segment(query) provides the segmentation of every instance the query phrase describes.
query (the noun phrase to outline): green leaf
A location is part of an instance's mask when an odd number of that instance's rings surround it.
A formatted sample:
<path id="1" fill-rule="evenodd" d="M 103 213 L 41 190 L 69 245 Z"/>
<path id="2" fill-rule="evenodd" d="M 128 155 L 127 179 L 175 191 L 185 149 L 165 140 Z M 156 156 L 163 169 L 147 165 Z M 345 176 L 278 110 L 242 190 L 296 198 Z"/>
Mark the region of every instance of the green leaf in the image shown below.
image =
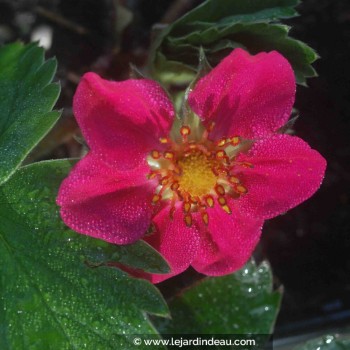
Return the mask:
<path id="1" fill-rule="evenodd" d="M 249 262 L 244 268 L 233 274 L 221 277 L 212 278 L 208 277 L 176 297 L 169 303 L 172 319 L 156 319 L 155 323 L 160 333 L 165 334 L 271 334 L 279 308 L 282 293 L 272 291 L 272 277 L 269 265 L 265 262 L 256 267 L 254 262 Z"/>
<path id="2" fill-rule="evenodd" d="M 11 203 L 13 208 L 21 215 L 30 218 L 32 222 L 35 222 L 35 228 L 45 231 L 51 230 L 55 227 L 57 231 L 66 231 L 67 235 L 78 238 L 84 247 L 84 252 L 88 264 L 96 266 L 106 265 L 106 263 L 115 262 L 137 269 L 141 269 L 150 273 L 166 273 L 170 272 L 170 267 L 160 254 L 152 247 L 144 241 L 140 240 L 133 244 L 125 245 L 116 245 L 110 244 L 104 241 L 85 236 L 81 236 L 69 231 L 63 224 L 61 220 L 56 206 L 52 204 L 56 195 L 57 188 L 62 180 L 68 173 L 72 164 L 77 160 L 66 160 L 64 161 L 46 161 L 29 168 L 35 170 L 34 176 L 29 176 L 31 172 L 24 172 L 25 176 L 23 179 L 24 185 L 18 185 L 15 192 L 10 191 L 6 192 L 8 186 L 4 187 L 4 192 L 7 196 L 7 201 Z M 39 198 L 37 196 L 38 191 L 35 190 L 28 193 L 28 189 L 37 189 L 42 183 L 47 186 L 46 193 Z M 43 217 L 43 213 L 37 211 L 37 204 L 41 201 L 40 206 L 49 204 L 48 207 L 49 211 Z M 53 177 L 48 176 L 47 172 L 52 166 Z M 57 169 L 62 172 L 57 175 L 56 170 Z M 20 173 L 16 179 L 22 179 Z M 18 201 L 18 197 L 25 200 Z"/>
<path id="3" fill-rule="evenodd" d="M 348 350 L 350 347 L 350 339 L 349 337 L 345 338 L 342 338 L 338 336 L 328 335 L 320 338 L 311 340 L 307 342 L 303 345 L 299 345 L 292 350 Z"/>
<path id="4" fill-rule="evenodd" d="M 151 51 L 150 61 L 154 73 L 158 79 L 165 83 L 188 83 L 193 77 L 197 68 L 199 48 L 203 47 L 210 63 L 214 66 L 234 48 L 241 47 L 253 54 L 263 51 L 277 50 L 288 59 L 293 67 L 298 83 L 305 85 L 307 77 L 312 77 L 317 74 L 311 65 L 318 57 L 314 50 L 305 44 L 288 36 L 289 27 L 276 24 L 279 19 L 292 17 L 298 15 L 294 8 L 298 4 L 297 0 L 208 0 L 203 3 L 163 30 L 155 41 Z"/>
<path id="5" fill-rule="evenodd" d="M 122 246 L 113 245 L 103 241 L 95 240 L 92 246 L 92 251 L 87 251 L 87 259 L 89 264 L 99 266 L 107 263 L 116 262 L 136 269 L 140 269 L 147 272 L 157 274 L 162 274 L 171 272 L 168 264 L 160 254 L 152 247 L 144 241 L 140 240 L 133 244 Z"/>
<path id="6" fill-rule="evenodd" d="M 0 296 L 0 349 L 32 350 L 52 349 L 56 350 L 73 349 L 134 349 L 132 342 L 133 334 L 151 334 L 156 336 L 156 332 L 148 319 L 146 312 L 167 317 L 167 306 L 157 289 L 147 281 L 132 278 L 117 268 L 104 266 L 92 268 L 86 263 L 86 259 L 104 257 L 103 248 L 98 241 L 86 236 L 75 233 L 65 228 L 59 219 L 58 209 L 55 203 L 58 186 L 70 169 L 70 163 L 66 161 L 48 161 L 27 166 L 17 171 L 0 189 L 0 269 L 1 273 Z"/>
<path id="7" fill-rule="evenodd" d="M 34 44 L 26 45 L 19 43 L 14 43 L 0 48 L 0 150 L 0 184 L 4 182 L 12 175 L 23 160 L 28 154 L 53 126 L 59 117 L 60 113 L 52 109 L 58 98 L 60 90 L 60 85 L 51 83 L 56 69 L 56 59 L 44 60 L 44 50 Z"/>

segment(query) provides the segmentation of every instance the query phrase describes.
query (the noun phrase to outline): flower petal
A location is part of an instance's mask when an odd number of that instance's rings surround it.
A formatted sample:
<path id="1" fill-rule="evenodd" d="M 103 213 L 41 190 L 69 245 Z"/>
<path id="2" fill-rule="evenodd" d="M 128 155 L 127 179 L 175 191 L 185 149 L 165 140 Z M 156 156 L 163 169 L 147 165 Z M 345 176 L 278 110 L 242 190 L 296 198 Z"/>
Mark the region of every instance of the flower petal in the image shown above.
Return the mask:
<path id="1" fill-rule="evenodd" d="M 61 206 L 61 217 L 66 224 L 75 231 L 113 243 L 120 244 L 126 244 L 134 242 L 143 236 L 150 225 L 152 212 L 151 202 L 155 185 L 147 180 L 145 173 L 146 168 L 131 172 L 120 173 L 108 166 L 90 152 L 86 157 L 79 161 L 61 185 L 57 199 L 57 204 Z"/>
<path id="2" fill-rule="evenodd" d="M 153 283 L 158 283 L 182 272 L 188 268 L 197 254 L 199 243 L 199 231 L 198 226 L 194 223 L 191 227 L 187 227 L 184 222 L 184 216 L 180 206 L 175 211 L 173 220 L 170 219 L 170 207 L 167 206 L 155 216 L 154 221 L 156 232 L 149 236 L 144 237 L 144 240 L 157 249 L 168 262 L 171 268 L 172 273 L 161 275 L 152 274 L 150 278 Z"/>
<path id="3" fill-rule="evenodd" d="M 218 205 L 211 209 L 209 213 L 210 218 L 207 230 L 202 231 L 200 250 L 192 265 L 197 271 L 207 275 L 216 276 L 231 273 L 239 269 L 244 265 L 251 255 L 260 238 L 263 220 L 250 217 L 246 217 L 239 212 L 234 206 L 233 201 L 229 204 L 233 208 L 231 216 L 221 209 Z"/>
<path id="4" fill-rule="evenodd" d="M 194 112 L 202 118 L 207 126 L 214 122 L 216 123 L 211 135 L 213 139 L 237 135 L 249 139 L 256 139 L 270 134 L 280 127 L 284 125 L 289 118 L 294 101 L 296 87 L 294 73 L 288 61 L 277 52 L 263 53 L 253 56 L 241 49 L 236 49 L 207 75 L 198 82 L 194 90 L 189 97 L 189 103 Z"/>
<path id="5" fill-rule="evenodd" d="M 94 152 L 100 154 L 104 161 L 116 167 L 120 170 L 127 170 L 146 162 L 145 155 L 155 147 L 159 147 L 159 138 L 168 136 L 174 116 L 174 111 L 171 103 L 163 89 L 157 83 L 150 80 L 128 80 L 120 82 L 115 82 L 104 80 L 94 73 L 86 73 L 82 79 L 75 94 L 73 106 L 75 115 L 88 144 Z"/>
<path id="6" fill-rule="evenodd" d="M 273 137 L 256 142 L 247 155 L 240 155 L 238 160 L 247 161 L 253 164 L 253 168 L 243 170 L 239 177 L 244 185 L 248 189 L 248 193 L 243 196 L 239 199 L 239 205 L 240 209 L 249 214 L 267 219 L 274 217 L 296 206 L 310 197 L 319 188 L 324 177 L 326 166 L 326 161 L 318 152 L 310 148 L 310 146 L 300 138 L 287 135 L 275 135 Z"/>

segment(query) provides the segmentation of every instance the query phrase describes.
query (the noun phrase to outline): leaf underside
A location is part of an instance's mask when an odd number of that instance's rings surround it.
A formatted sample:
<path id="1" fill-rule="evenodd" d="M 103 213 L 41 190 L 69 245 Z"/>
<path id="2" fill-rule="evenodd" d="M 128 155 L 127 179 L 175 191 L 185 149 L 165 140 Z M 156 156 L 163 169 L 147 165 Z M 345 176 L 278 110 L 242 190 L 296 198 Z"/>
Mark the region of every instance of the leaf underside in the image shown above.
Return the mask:
<path id="1" fill-rule="evenodd" d="M 194 77 L 198 64 L 198 54 L 202 46 L 210 64 L 214 66 L 233 49 L 239 47 L 248 50 L 252 55 L 259 52 L 277 50 L 288 59 L 293 67 L 298 84 L 306 85 L 306 78 L 317 76 L 311 65 L 318 57 L 315 51 L 304 43 L 288 36 L 289 27 L 279 24 L 278 20 L 294 17 L 297 13 L 294 8 L 298 4 L 298 0 L 207 0 L 162 31 L 154 42 L 151 52 L 150 60 L 155 76 L 164 83 L 187 83 Z"/>

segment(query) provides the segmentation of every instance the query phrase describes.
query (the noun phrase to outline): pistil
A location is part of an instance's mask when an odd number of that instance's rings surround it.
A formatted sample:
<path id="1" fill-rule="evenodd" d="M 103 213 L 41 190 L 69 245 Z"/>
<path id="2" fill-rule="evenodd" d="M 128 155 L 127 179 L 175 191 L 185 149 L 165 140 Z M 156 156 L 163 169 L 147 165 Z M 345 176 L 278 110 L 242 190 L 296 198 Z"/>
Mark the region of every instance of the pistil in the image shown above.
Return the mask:
<path id="1" fill-rule="evenodd" d="M 158 178 L 158 185 L 152 201 L 155 205 L 162 200 L 170 200 L 170 218 L 174 215 L 176 202 L 182 202 L 182 209 L 186 226 L 190 227 L 193 222 L 192 213 L 199 212 L 205 225 L 209 224 L 208 208 L 215 207 L 215 201 L 227 214 L 231 214 L 232 210 L 227 202 L 229 198 L 236 199 L 247 192 L 246 188 L 241 182 L 238 175 L 234 172 L 236 167 L 251 167 L 251 164 L 234 160 L 240 151 L 236 149 L 240 144 L 242 139 L 238 136 L 224 138 L 216 142 L 210 141 L 209 136 L 214 127 L 213 123 L 209 128 L 205 129 L 198 140 L 193 139 L 191 127 L 183 124 L 178 130 L 181 141 L 176 143 L 165 137 L 160 139 L 160 143 L 169 145 L 167 149 L 163 152 L 154 149 L 149 155 L 149 164 L 152 170 L 148 176 L 149 179 Z"/>

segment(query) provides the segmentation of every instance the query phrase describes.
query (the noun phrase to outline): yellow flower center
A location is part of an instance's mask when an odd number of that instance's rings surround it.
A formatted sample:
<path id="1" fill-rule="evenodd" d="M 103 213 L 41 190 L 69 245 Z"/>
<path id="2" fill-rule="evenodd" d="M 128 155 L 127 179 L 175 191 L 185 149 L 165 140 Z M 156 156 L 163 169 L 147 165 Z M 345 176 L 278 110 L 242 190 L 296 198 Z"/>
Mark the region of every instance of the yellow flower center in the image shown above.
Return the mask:
<path id="1" fill-rule="evenodd" d="M 178 165 L 181 172 L 178 182 L 180 191 L 189 193 L 193 197 L 202 196 L 210 193 L 214 188 L 218 178 L 214 173 L 212 169 L 213 169 L 215 165 L 215 161 L 211 159 L 208 159 L 208 157 L 200 151 L 196 151 L 185 157 L 184 157 L 178 161 Z"/>
<path id="2" fill-rule="evenodd" d="M 213 127 L 206 129 L 197 122 L 197 128 L 192 130 L 189 126 L 181 126 L 172 135 L 174 139 L 166 138 L 161 138 L 160 143 L 167 145 L 166 151 L 153 150 L 148 157 L 148 161 L 151 171 L 147 178 L 152 179 L 157 178 L 158 184 L 152 201 L 154 205 L 163 200 L 170 201 L 170 216 L 173 217 L 177 202 L 181 202 L 184 215 L 184 220 L 187 226 L 192 226 L 192 213 L 199 212 L 205 225 L 209 223 L 207 208 L 219 205 L 226 213 L 231 214 L 231 209 L 228 202 L 229 198 L 236 199 L 248 191 L 239 180 L 239 171 L 241 167 L 252 167 L 249 163 L 236 161 L 236 157 L 241 150 L 241 139 L 237 136 L 226 138 L 213 142 L 208 137 Z"/>

